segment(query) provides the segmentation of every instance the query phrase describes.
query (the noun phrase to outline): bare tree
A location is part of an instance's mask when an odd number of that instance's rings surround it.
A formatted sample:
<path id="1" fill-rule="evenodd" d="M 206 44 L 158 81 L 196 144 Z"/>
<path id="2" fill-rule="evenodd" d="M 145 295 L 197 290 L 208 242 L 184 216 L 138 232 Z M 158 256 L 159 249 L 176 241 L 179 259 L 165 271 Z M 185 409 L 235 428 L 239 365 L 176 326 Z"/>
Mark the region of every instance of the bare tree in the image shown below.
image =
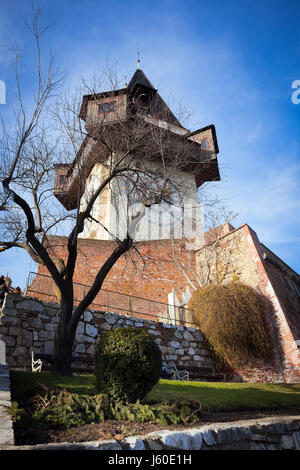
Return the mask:
<path id="1" fill-rule="evenodd" d="M 230 237 L 226 249 L 219 249 L 223 238 L 230 231 L 235 230 L 231 224 L 233 219 L 238 216 L 224 207 L 220 207 L 216 200 L 209 206 L 204 205 L 203 209 L 204 213 L 204 229 L 202 239 L 193 241 L 192 245 L 188 239 L 180 242 L 173 240 L 173 259 L 175 264 L 185 277 L 188 285 L 192 291 L 206 287 L 211 283 L 222 283 L 230 271 L 232 256 L 237 247 L 238 241 L 235 236 Z M 184 250 L 190 249 L 192 254 L 189 258 L 180 255 L 184 246 Z M 195 255 L 197 251 L 198 255 L 196 260 Z"/>
<path id="2" fill-rule="evenodd" d="M 42 28 L 40 24 L 41 8 L 35 8 L 27 24 L 34 39 L 37 82 L 30 113 L 26 108 L 23 99 L 19 63 L 22 58 L 20 51 L 16 50 L 15 73 L 18 96 L 13 132 L 9 132 L 2 121 L 3 129 L 1 143 L 1 177 L 2 183 L 0 228 L 1 232 L 0 251 L 15 247 L 24 248 L 33 260 L 46 266 L 59 292 L 60 308 L 60 317 L 55 337 L 53 371 L 62 375 L 72 375 L 71 360 L 76 329 L 81 316 L 98 294 L 108 273 L 121 256 L 133 247 L 140 223 L 149 208 L 159 204 L 172 205 L 180 208 L 189 197 L 189 189 L 184 176 L 195 173 L 195 168 L 205 171 L 209 154 L 202 151 L 197 143 L 186 138 L 187 130 L 182 127 L 169 109 L 151 87 L 146 87 L 148 95 L 140 92 L 138 87 L 134 86 L 122 94 L 116 83 L 116 75 L 110 71 L 106 76 L 109 80 L 108 91 L 103 90 L 103 84 L 85 85 L 86 91 L 81 105 L 78 100 L 79 92 L 72 98 L 64 99 L 60 97 L 59 104 L 49 109 L 53 96 L 62 84 L 63 76 L 56 69 L 51 55 L 44 74 L 40 41 L 47 28 Z M 99 269 L 91 286 L 75 307 L 74 300 L 73 280 L 78 251 L 78 237 L 85 236 L 86 231 L 91 229 L 91 224 L 105 232 L 115 243 L 115 247 L 103 265 Z M 56 257 L 49 234 L 66 222 L 71 227 L 67 240 L 67 258 L 65 262 Z M 101 214 L 101 203 L 110 192 L 111 205 L 115 210 L 115 224 L 107 222 Z M 112 114 L 110 108 L 112 100 L 120 95 L 122 99 Z M 101 177 L 91 171 L 97 166 L 101 169 Z"/>
<path id="3" fill-rule="evenodd" d="M 156 281 L 166 282 L 168 286 L 173 284 L 171 301 L 177 307 L 187 307 L 193 292 L 208 286 L 212 283 L 221 283 L 225 280 L 232 279 L 232 259 L 239 247 L 240 241 L 231 224 L 238 215 L 220 205 L 220 201 L 210 197 L 202 200 L 201 208 L 203 229 L 197 232 L 197 236 L 191 239 L 186 237 L 177 238 L 171 238 L 169 246 L 165 253 L 165 259 L 181 273 L 182 278 L 185 282 L 185 292 L 182 285 L 178 287 L 176 280 L 170 275 L 168 270 L 162 269 L 161 260 L 154 255 L 131 260 L 136 272 L 143 278 L 151 282 L 151 276 L 147 271 L 147 264 L 156 269 Z M 192 323 L 192 313 L 186 309 L 185 314 L 189 316 Z M 231 237 L 226 237 L 230 231 Z M 181 319 L 187 322 L 187 317 Z"/>

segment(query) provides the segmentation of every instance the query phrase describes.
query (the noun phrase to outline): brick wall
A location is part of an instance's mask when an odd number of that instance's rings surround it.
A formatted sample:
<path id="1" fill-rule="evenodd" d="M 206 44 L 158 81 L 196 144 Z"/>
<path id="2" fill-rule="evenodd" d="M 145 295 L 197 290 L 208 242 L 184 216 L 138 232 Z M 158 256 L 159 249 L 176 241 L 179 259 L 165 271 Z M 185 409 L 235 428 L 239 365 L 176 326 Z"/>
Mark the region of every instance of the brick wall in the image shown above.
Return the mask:
<path id="1" fill-rule="evenodd" d="M 287 282 L 288 276 L 299 276 L 295 273 L 264 246 L 260 242 L 256 234 L 247 224 L 235 229 L 229 228 L 228 233 L 221 236 L 216 245 L 209 245 L 196 252 L 197 266 L 197 271 L 202 273 L 204 279 L 207 272 L 208 283 L 217 282 L 225 283 L 237 279 L 259 291 L 265 297 L 265 317 L 273 345 L 273 358 L 271 363 L 259 362 L 251 367 L 232 371 L 232 379 L 251 381 L 273 381 L 275 377 L 283 377 L 284 381 L 300 382 L 300 354 L 296 341 L 300 340 L 299 331 L 299 311 L 300 303 L 295 292 Z M 271 262 L 271 258 L 276 258 L 278 266 Z"/>
<path id="2" fill-rule="evenodd" d="M 113 267 L 104 282 L 103 288 L 106 289 L 161 302 L 168 303 L 168 294 L 174 289 L 179 298 L 189 285 L 185 275 L 178 265 L 184 264 L 190 277 L 194 281 L 195 259 L 194 251 L 186 249 L 183 240 L 158 240 L 156 241 L 137 242 L 133 249 L 123 255 Z M 99 269 L 107 259 L 116 246 L 115 242 L 102 240 L 78 239 L 78 254 L 74 278 L 74 282 L 91 285 Z M 52 253 L 66 261 L 67 252 L 66 248 L 67 242 L 67 237 L 51 237 Z M 38 273 L 50 275 L 45 266 L 39 265 Z"/>

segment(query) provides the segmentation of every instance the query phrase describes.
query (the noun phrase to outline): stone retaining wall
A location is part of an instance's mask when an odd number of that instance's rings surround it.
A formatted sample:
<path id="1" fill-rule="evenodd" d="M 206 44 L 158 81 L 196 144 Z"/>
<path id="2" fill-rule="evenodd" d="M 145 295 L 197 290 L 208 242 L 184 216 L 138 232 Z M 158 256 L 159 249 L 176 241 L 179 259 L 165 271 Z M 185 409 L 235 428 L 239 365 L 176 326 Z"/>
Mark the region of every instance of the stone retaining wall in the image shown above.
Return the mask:
<path id="1" fill-rule="evenodd" d="M 199 368 L 212 367 L 215 371 L 214 362 L 204 342 L 202 335 L 197 329 L 132 318 L 111 313 L 86 311 L 78 325 L 74 346 L 74 354 L 84 357 L 93 357 L 97 339 L 102 332 L 125 326 L 145 327 L 159 345 L 168 368 L 172 368 L 174 364 L 181 369 L 186 367 Z M 0 316 L 0 338 L 6 343 L 7 353 L 7 361 L 10 368 L 31 369 L 31 353 L 32 347 L 35 352 L 51 354 L 53 350 L 53 340 L 59 317 L 59 306 L 54 303 L 45 303 L 39 300 L 28 297 L 9 294 L 6 298 Z M 78 368 L 86 369 L 89 364 L 78 363 L 73 363 Z"/>
<path id="2" fill-rule="evenodd" d="M 179 450 L 183 451 L 204 450 L 300 450 L 300 415 L 289 417 L 264 418 L 259 420 L 239 421 L 228 423 L 216 423 L 180 431 L 174 431 L 164 430 L 151 433 L 144 436 L 132 436 L 120 441 L 113 440 L 105 441 L 80 442 L 76 443 L 42 444 L 31 446 L 0 446 L 0 450 L 7 450 L 11 449 L 18 450 L 108 450 L 113 451 L 134 450 L 138 451 L 142 450 L 159 451 L 159 458 L 162 459 L 164 450 Z M 168 463 L 168 454 L 164 454 L 165 463 Z M 193 455 L 191 455 L 191 463 L 193 463 Z"/>
<path id="3" fill-rule="evenodd" d="M 8 413 L 8 409 L 11 405 L 10 380 L 9 369 L 6 362 L 6 350 L 4 342 L 0 340 L 0 449 L 2 445 L 14 445 L 14 437 L 12 417 Z"/>

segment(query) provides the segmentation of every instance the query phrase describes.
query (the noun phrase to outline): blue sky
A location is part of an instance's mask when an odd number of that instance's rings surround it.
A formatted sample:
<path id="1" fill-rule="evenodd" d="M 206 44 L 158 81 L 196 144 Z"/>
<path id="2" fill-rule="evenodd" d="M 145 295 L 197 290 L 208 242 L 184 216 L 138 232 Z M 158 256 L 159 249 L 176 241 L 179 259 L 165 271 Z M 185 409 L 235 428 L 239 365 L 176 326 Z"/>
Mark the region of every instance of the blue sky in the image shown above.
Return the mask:
<path id="1" fill-rule="evenodd" d="M 75 86 L 80 76 L 91 77 L 96 68 L 108 61 L 129 79 L 136 69 L 137 51 L 140 51 L 141 67 L 164 99 L 181 101 L 192 114 L 188 127 L 192 130 L 215 123 L 220 151 L 219 158 L 222 181 L 214 184 L 212 189 L 229 209 L 239 214 L 232 224 L 237 226 L 247 222 L 256 232 L 260 240 L 295 270 L 300 273 L 300 104 L 292 104 L 292 82 L 300 79 L 300 33 L 299 29 L 300 5 L 298 0 L 280 0 L 254 2 L 246 0 L 181 1 L 177 0 L 139 1 L 49 0 L 44 2 L 44 22 L 53 24 L 43 43 L 44 51 L 50 47 L 55 51 L 57 64 L 69 68 L 67 87 Z M 7 112 L 16 100 L 11 65 L 11 55 L 6 48 L 7 43 L 17 42 L 30 53 L 31 42 L 18 13 L 30 11 L 31 0 L 0 0 L 0 80 L 5 81 L 7 89 L 7 105 L 0 105 L 0 111 Z M 26 274 L 35 265 L 20 251 L 0 255 L 0 274 L 8 272 L 15 285 L 24 286 Z M 29 60 L 23 72 L 26 86 L 32 80 L 32 68 Z"/>

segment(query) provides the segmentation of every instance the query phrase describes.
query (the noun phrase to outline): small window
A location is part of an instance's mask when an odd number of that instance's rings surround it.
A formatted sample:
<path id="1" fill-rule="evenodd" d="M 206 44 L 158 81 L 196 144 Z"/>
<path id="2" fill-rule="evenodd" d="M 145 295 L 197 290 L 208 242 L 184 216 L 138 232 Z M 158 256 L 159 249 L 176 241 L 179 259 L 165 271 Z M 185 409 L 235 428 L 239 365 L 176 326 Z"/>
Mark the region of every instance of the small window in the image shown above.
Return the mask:
<path id="1" fill-rule="evenodd" d="M 59 184 L 63 184 L 65 181 L 65 175 L 60 175 L 59 180 Z"/>
<path id="2" fill-rule="evenodd" d="M 207 139 L 202 139 L 201 142 L 201 147 L 204 149 L 208 148 L 208 144 Z"/>
<path id="3" fill-rule="evenodd" d="M 115 102 L 108 102 L 107 103 L 103 103 L 99 105 L 98 106 L 98 112 L 99 114 L 103 114 L 108 113 L 114 111 Z"/>

